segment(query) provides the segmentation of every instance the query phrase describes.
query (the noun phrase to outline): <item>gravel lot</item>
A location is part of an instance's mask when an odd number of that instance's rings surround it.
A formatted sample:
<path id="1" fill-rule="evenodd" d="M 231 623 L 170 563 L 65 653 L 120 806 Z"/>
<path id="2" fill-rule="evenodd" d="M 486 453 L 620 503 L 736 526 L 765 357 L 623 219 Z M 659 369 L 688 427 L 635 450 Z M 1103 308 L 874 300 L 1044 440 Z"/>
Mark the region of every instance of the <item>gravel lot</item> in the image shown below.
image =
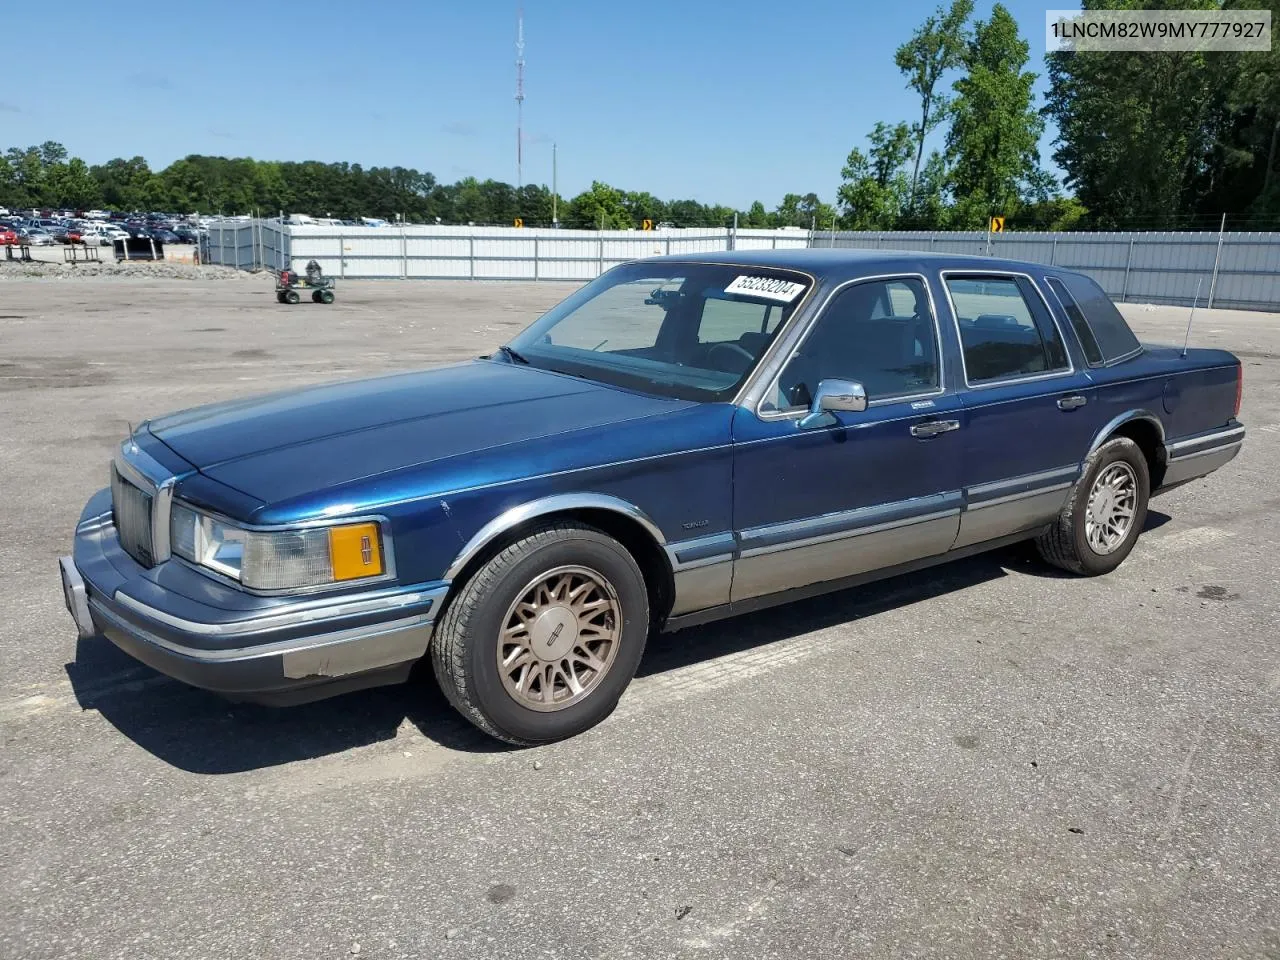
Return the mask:
<path id="1" fill-rule="evenodd" d="M 334 306 L 279 307 L 264 276 L 217 282 L 101 277 L 66 283 L 9 276 L 0 285 L 0 705 L 0 958 L 202 958 L 889 957 L 1280 957 L 1280 493 L 1280 317 L 1219 311 L 1199 315 L 1192 342 L 1233 348 L 1246 362 L 1244 453 L 1215 476 L 1158 499 L 1139 547 L 1115 575 L 1091 580 L 1061 577 L 1018 548 L 655 641 L 615 716 L 579 739 L 533 751 L 505 751 L 457 718 L 427 681 L 283 711 L 233 705 L 152 674 L 100 639 L 77 644 L 55 573 L 84 500 L 106 482 L 106 463 L 127 422 L 189 405 L 285 386 L 455 360 L 488 350 L 569 291 L 565 285 L 346 282 Z M 1185 309 L 1124 308 L 1143 338 L 1181 342 Z"/>

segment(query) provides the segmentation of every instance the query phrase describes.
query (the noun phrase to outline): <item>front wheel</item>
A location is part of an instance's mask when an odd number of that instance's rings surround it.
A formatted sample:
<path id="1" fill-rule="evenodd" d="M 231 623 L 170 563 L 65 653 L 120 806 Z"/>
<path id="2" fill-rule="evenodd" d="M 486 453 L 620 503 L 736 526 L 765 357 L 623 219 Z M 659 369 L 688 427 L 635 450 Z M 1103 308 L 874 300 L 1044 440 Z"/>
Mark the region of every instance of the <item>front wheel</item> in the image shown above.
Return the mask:
<path id="1" fill-rule="evenodd" d="M 582 733 L 608 716 L 632 678 L 643 653 L 649 625 L 648 595 L 643 575 L 628 550 L 600 530 L 573 522 L 557 522 L 538 527 L 508 545 L 479 568 L 450 602 L 431 643 L 431 657 L 437 679 L 450 702 L 476 726 L 495 737 L 519 745 L 546 743 Z"/>
<path id="2" fill-rule="evenodd" d="M 1086 460 L 1082 474 L 1055 524 L 1035 541 L 1041 555 L 1048 563 L 1078 574 L 1094 576 L 1111 572 L 1129 555 L 1145 525 L 1150 491 L 1149 469 L 1145 456 L 1134 441 L 1126 437 L 1116 437 L 1102 445 Z"/>

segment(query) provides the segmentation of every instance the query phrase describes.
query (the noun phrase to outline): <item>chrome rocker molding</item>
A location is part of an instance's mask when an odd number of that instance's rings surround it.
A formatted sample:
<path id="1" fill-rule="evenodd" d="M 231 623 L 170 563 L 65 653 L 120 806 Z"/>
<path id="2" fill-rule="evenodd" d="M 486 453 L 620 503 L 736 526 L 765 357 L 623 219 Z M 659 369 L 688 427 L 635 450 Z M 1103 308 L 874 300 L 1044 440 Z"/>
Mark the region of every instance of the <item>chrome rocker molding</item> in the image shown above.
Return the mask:
<path id="1" fill-rule="evenodd" d="M 1232 460 L 1239 452 L 1246 432 L 1244 427 L 1238 425 L 1232 427 L 1184 439 L 1165 445 L 1167 464 L 1163 483 L 1160 492 L 1210 473 Z"/>
<path id="2" fill-rule="evenodd" d="M 468 542 L 449 567 L 442 579 L 452 581 L 457 578 L 469 562 L 477 556 L 491 541 L 528 520 L 550 514 L 585 509 L 599 509 L 616 513 L 639 523 L 659 546 L 665 547 L 667 541 L 660 528 L 638 507 L 619 498 L 603 494 L 575 493 L 550 496 L 510 508 L 483 526 Z"/>

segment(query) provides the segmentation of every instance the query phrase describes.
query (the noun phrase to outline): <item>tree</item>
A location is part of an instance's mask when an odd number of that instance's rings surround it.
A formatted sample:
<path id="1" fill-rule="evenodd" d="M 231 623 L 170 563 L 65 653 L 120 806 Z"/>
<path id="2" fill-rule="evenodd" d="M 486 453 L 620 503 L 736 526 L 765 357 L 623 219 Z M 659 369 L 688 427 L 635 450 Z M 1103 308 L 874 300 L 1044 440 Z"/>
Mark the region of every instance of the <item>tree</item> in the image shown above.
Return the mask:
<path id="1" fill-rule="evenodd" d="M 770 225 L 776 227 L 789 226 L 807 229 L 830 229 L 835 215 L 834 207 L 823 202 L 813 192 L 804 195 L 788 193 L 770 217 Z"/>
<path id="2" fill-rule="evenodd" d="M 851 151 L 842 172 L 842 183 L 837 193 L 844 225 L 853 230 L 889 229 L 895 226 L 911 201 L 912 186 L 907 177 L 906 166 L 913 152 L 912 131 L 905 122 L 892 126 L 878 121 L 868 138 L 870 144 L 869 155 L 856 148 Z"/>
<path id="3" fill-rule="evenodd" d="M 767 228 L 769 225 L 769 216 L 763 204 L 759 201 L 755 201 L 741 219 L 740 226 L 748 228 Z"/>
<path id="4" fill-rule="evenodd" d="M 1054 158 L 1066 173 L 1066 182 L 1089 211 L 1096 226 L 1173 226 L 1186 211 L 1189 186 L 1203 171 L 1216 142 L 1215 91 L 1226 79 L 1218 68 L 1231 66 L 1231 60 L 1218 60 L 1213 66 L 1202 52 L 1161 52 L 1130 56 L 1104 52 L 1054 52 L 1048 55 L 1050 86 L 1045 112 L 1056 121 L 1059 132 Z M 1095 0 L 1083 5 L 1090 10 L 1104 5 Z"/>
<path id="5" fill-rule="evenodd" d="M 1029 45 L 1020 37 L 1015 19 L 1003 5 L 996 3 L 988 20 L 977 22 L 964 54 L 965 74 L 952 85 L 955 92 L 946 144 L 950 186 L 955 202 L 955 226 L 970 229 L 980 226 L 991 213 L 1013 212 L 1022 198 L 1044 184 L 1039 174 L 1038 142 L 1044 122 L 1033 106 L 1033 85 L 1037 75 L 1023 70 L 1029 58 Z"/>
<path id="6" fill-rule="evenodd" d="M 623 192 L 600 181 L 593 181 L 591 188 L 570 200 L 565 219 L 569 226 L 584 229 L 626 229 L 635 226 L 623 198 Z"/>
<path id="7" fill-rule="evenodd" d="M 895 64 L 907 78 L 907 86 L 919 95 L 921 102 L 921 120 L 910 128 L 915 140 L 915 160 L 911 175 L 907 206 L 914 206 L 925 139 L 943 118 L 948 106 L 947 98 L 935 91 L 945 72 L 960 65 L 965 49 L 964 27 L 973 11 L 973 0 L 953 0 L 950 9 L 939 7 L 895 53 Z"/>

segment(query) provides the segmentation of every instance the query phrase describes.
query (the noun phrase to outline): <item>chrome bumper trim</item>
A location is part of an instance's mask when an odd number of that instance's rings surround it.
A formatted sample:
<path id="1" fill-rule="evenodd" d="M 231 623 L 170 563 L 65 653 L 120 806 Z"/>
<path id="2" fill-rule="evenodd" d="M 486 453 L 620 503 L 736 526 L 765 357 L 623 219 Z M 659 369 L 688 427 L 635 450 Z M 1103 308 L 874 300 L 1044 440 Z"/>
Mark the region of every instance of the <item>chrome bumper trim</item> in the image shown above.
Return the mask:
<path id="1" fill-rule="evenodd" d="M 430 603 L 429 618 L 433 618 L 449 588 L 448 584 L 435 588 L 404 593 L 356 594 L 341 598 L 290 604 L 279 612 L 225 623 L 210 624 L 179 617 L 148 605 L 120 591 L 115 592 L 113 600 L 144 617 L 191 634 L 215 637 L 229 637 L 291 627 L 309 623 L 322 623 L 336 618 L 389 611 L 419 603 Z"/>
<path id="2" fill-rule="evenodd" d="M 290 655 L 316 651 L 340 645 L 363 643 L 374 638 L 414 632 L 413 642 L 406 648 L 409 654 L 401 659 L 411 659 L 424 653 L 431 634 L 432 620 L 430 613 L 369 626 L 232 649 L 212 650 L 192 647 L 170 641 L 121 618 L 99 601 L 91 599 L 89 605 L 93 612 L 108 625 L 148 644 L 194 661 L 205 663 L 220 663 L 249 660 L 284 655 L 287 659 Z M 369 669 L 386 664 L 362 662 L 359 670 Z M 358 672 L 354 669 L 344 672 Z"/>
<path id="3" fill-rule="evenodd" d="M 72 556 L 59 557 L 59 564 L 66 606 L 76 625 L 79 639 L 88 639 L 97 633 L 91 616 L 86 589 L 82 578 L 76 568 Z"/>

